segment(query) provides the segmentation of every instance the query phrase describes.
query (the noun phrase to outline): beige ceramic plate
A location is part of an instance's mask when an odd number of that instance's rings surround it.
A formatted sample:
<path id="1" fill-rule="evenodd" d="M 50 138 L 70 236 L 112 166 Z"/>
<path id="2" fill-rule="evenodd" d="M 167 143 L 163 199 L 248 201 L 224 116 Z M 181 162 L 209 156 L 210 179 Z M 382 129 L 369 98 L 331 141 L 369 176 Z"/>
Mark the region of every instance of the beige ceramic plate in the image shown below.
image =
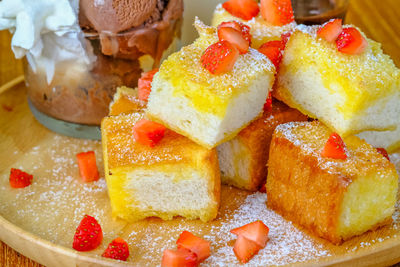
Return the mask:
<path id="1" fill-rule="evenodd" d="M 182 230 L 188 230 L 212 242 L 212 256 L 203 263 L 207 266 L 233 266 L 238 264 L 231 248 L 236 237 L 228 232 L 231 229 L 259 219 L 264 221 L 270 228 L 270 240 L 265 248 L 249 262 L 249 266 L 281 265 L 285 264 L 312 265 L 338 264 L 343 265 L 388 265 L 400 261 L 400 203 L 398 205 L 391 225 L 352 239 L 339 246 L 334 246 L 323 240 L 311 237 L 265 207 L 266 195 L 259 193 L 252 194 L 229 187 L 222 187 L 221 208 L 217 220 L 210 223 L 184 220 L 180 218 L 167 222 L 155 218 L 132 224 L 112 220 L 104 175 L 96 183 L 86 184 L 80 183 L 75 156 L 79 152 L 92 150 L 96 152 L 98 166 L 102 174 L 101 142 L 80 140 L 57 135 L 49 131 L 37 123 L 29 111 L 26 100 L 26 88 L 21 85 L 0 95 L 0 239 L 21 253 L 47 266 L 113 266 L 117 265 L 148 266 L 159 265 L 163 250 L 167 248 L 175 248 L 175 242 Z M 94 251 L 86 253 L 79 253 L 71 249 L 74 231 L 85 213 L 97 218 L 101 225 L 104 233 L 104 240 L 100 247 Z M 195 14 L 206 22 L 210 20 L 211 12 L 217 1 L 213 0 L 192 1 L 187 0 L 183 33 L 183 44 L 188 43 L 196 36 L 191 25 Z M 129 243 L 131 254 L 126 263 L 105 259 L 100 256 L 109 242 L 120 235 Z M 11 189 L 8 182 L 9 170 L 14 167 L 22 169 L 34 175 L 33 185 L 23 189 Z"/>

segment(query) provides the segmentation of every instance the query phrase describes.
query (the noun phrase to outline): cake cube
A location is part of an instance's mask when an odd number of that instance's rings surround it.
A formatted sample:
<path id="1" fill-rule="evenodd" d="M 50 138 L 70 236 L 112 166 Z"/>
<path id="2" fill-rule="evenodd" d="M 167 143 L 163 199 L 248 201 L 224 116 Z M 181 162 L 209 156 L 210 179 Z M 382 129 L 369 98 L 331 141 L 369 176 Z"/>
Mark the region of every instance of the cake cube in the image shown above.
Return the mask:
<path id="1" fill-rule="evenodd" d="M 394 131 L 400 123 L 400 71 L 389 57 L 383 53 L 380 44 L 365 37 L 368 44 L 365 51 L 358 55 L 349 55 L 338 51 L 335 42 L 331 43 L 316 36 L 317 27 L 307 27 L 302 24 L 291 36 L 287 44 L 277 77 L 276 87 L 272 93 L 275 97 L 312 118 L 316 118 L 343 137 L 365 131 Z M 344 29 L 350 25 L 343 25 Z M 400 134 L 397 139 L 400 141 Z"/>
<path id="2" fill-rule="evenodd" d="M 231 185 L 236 187 L 252 191 L 258 190 L 262 183 L 265 183 L 268 171 L 267 165 L 269 154 L 269 150 L 273 132 L 277 125 L 292 121 L 307 121 L 307 117 L 298 111 L 289 107 L 280 101 L 274 101 L 272 105 L 272 111 L 265 111 L 261 117 L 242 130 L 236 137 L 229 141 L 222 144 L 217 147 L 219 163 L 221 172 L 221 183 Z"/>
<path id="3" fill-rule="evenodd" d="M 291 122 L 277 126 L 272 139 L 268 164 L 269 168 L 266 186 L 268 199 L 267 203 L 268 207 L 276 211 L 285 218 L 294 222 L 311 232 L 336 244 L 372 229 L 390 222 L 394 211 L 398 186 L 398 175 L 393 164 L 364 141 L 355 136 L 349 136 L 343 139 L 345 145 L 346 159 L 332 159 L 320 155 L 332 131 L 317 120 L 312 122 Z"/>
<path id="4" fill-rule="evenodd" d="M 182 216 L 189 219 L 199 218 L 203 221 L 210 221 L 217 216 L 220 194 L 220 175 L 216 149 L 209 150 L 166 128 L 164 138 L 154 147 L 145 146 L 135 141 L 132 130 L 136 122 L 144 118 L 145 103 L 138 102 L 136 89 L 124 88 L 118 91 L 110 107 L 110 113 L 116 116 L 109 116 L 104 118 L 101 125 L 102 135 L 103 154 L 106 178 L 113 216 L 132 222 L 151 216 L 159 217 L 165 220 L 171 219 L 175 216 Z"/>
<path id="5" fill-rule="evenodd" d="M 250 33 L 252 36 L 251 42 L 252 41 L 251 47 L 258 49 L 260 46 L 266 42 L 276 40 L 280 40 L 282 34 L 292 31 L 296 26 L 296 22 L 292 22 L 288 24 L 281 26 L 277 26 L 273 25 L 268 22 L 261 16 L 261 12 L 256 16 L 250 20 L 246 21 L 240 18 L 234 16 L 225 10 L 222 6 L 222 4 L 218 4 L 214 11 L 211 26 L 217 27 L 220 23 L 233 20 L 238 21 L 245 24 L 250 27 Z"/>
<path id="6" fill-rule="evenodd" d="M 232 70 L 223 74 L 216 75 L 211 73 L 201 65 L 200 59 L 204 51 L 212 44 L 219 40 L 215 28 L 206 26 L 198 20 L 194 23 L 201 36 L 194 43 L 169 56 L 162 64 L 158 73 L 154 76 L 146 113 L 148 117 L 208 148 L 212 148 L 223 142 L 233 138 L 242 129 L 259 116 L 274 81 L 275 68 L 268 58 L 254 49 L 250 48 L 248 53 L 239 56 Z"/>

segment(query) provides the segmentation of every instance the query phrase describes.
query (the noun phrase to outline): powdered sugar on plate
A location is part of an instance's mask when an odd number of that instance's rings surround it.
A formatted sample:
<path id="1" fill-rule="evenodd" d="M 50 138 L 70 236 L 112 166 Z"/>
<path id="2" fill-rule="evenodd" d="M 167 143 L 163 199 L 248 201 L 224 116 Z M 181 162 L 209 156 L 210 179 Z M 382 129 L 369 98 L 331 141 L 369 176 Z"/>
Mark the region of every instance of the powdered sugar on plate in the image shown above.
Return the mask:
<path id="1" fill-rule="evenodd" d="M 206 239 L 211 240 L 217 235 L 220 239 L 211 243 L 217 243 L 222 246 L 210 256 L 204 264 L 214 266 L 226 266 L 235 261 L 236 257 L 233 252 L 232 245 L 227 245 L 237 237 L 229 232 L 233 229 L 258 220 L 262 221 L 270 228 L 269 236 L 269 240 L 265 248 L 260 251 L 249 263 L 250 266 L 282 265 L 296 262 L 300 262 L 327 256 L 331 255 L 321 244 L 317 244 L 301 231 L 292 225 L 292 223 L 283 219 L 282 217 L 266 207 L 266 203 L 267 197 L 265 193 L 258 192 L 248 196 L 244 202 L 234 214 L 231 218 L 224 222 L 220 228 L 214 228 L 209 236 L 205 236 Z"/>

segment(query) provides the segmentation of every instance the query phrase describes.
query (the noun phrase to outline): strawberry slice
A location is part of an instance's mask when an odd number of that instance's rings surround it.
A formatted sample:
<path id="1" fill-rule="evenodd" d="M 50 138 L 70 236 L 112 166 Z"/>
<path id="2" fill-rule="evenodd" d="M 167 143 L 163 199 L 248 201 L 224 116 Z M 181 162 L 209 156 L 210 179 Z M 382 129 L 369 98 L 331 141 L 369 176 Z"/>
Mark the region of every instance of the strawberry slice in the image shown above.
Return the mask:
<path id="1" fill-rule="evenodd" d="M 243 263 L 247 263 L 252 257 L 258 253 L 258 252 L 262 247 L 256 243 L 248 239 L 241 235 L 239 235 L 234 245 L 233 250 L 235 254 L 239 261 Z"/>
<path id="2" fill-rule="evenodd" d="M 238 236 L 242 236 L 249 240 L 254 242 L 258 245 L 263 248 L 266 244 L 268 240 L 268 237 L 269 229 L 262 221 L 258 220 L 258 221 L 253 222 L 232 230 L 230 232 Z"/>
<path id="3" fill-rule="evenodd" d="M 12 167 L 10 171 L 9 182 L 11 187 L 14 188 L 23 188 L 28 186 L 32 183 L 33 177 L 33 176 L 25 172 L 18 169 L 13 168 Z"/>
<path id="4" fill-rule="evenodd" d="M 204 52 L 201 58 L 201 62 L 203 67 L 207 69 L 210 73 L 215 74 L 219 74 L 223 73 L 228 72 L 233 69 L 233 67 L 239 55 L 239 51 L 234 45 L 227 41 L 223 40 L 213 44 L 208 47 Z"/>
<path id="5" fill-rule="evenodd" d="M 347 157 L 346 153 L 345 152 L 345 144 L 341 137 L 336 133 L 332 133 L 329 137 L 321 153 L 321 156 L 324 157 L 335 159 L 346 159 Z"/>
<path id="6" fill-rule="evenodd" d="M 158 71 L 158 69 L 157 68 L 147 72 L 143 72 L 141 75 L 141 77 L 138 81 L 138 98 L 143 101 L 148 101 L 148 98 L 151 91 L 151 84 L 154 76 Z"/>
<path id="7" fill-rule="evenodd" d="M 282 59 L 282 49 L 283 45 L 282 41 L 270 41 L 261 45 L 258 49 L 258 51 L 268 57 L 274 65 L 277 70 Z"/>
<path id="8" fill-rule="evenodd" d="M 176 250 L 167 250 L 169 249 L 164 250 L 161 265 L 163 267 L 191 267 L 196 266 L 198 265 L 197 258 L 196 254 L 193 252 L 187 249 L 183 248 L 179 248 Z"/>
<path id="9" fill-rule="evenodd" d="M 320 27 L 317 32 L 317 36 L 324 39 L 329 42 L 334 42 L 338 37 L 342 31 L 342 19 L 331 19 Z"/>
<path id="10" fill-rule="evenodd" d="M 269 23 L 276 26 L 281 26 L 285 25 L 294 21 L 293 11 L 291 3 L 291 0 L 261 0 L 260 3 L 261 14 L 264 19 Z"/>
<path id="11" fill-rule="evenodd" d="M 164 136 L 166 128 L 166 127 L 161 124 L 145 119 L 140 119 L 133 127 L 133 134 L 136 141 L 137 142 L 150 147 L 154 147 L 157 143 L 159 143 Z"/>
<path id="12" fill-rule="evenodd" d="M 73 249 L 80 251 L 88 251 L 92 250 L 96 248 L 102 243 L 103 235 L 101 227 L 98 223 L 96 219 L 86 214 L 77 228 L 74 236 L 73 245 Z"/>
<path id="13" fill-rule="evenodd" d="M 240 32 L 245 40 L 248 42 L 249 46 L 251 45 L 251 39 L 252 37 L 250 33 L 250 27 L 240 22 L 236 21 L 230 21 L 226 22 L 222 22 L 218 27 L 218 35 L 220 38 L 221 41 L 221 38 L 219 34 L 220 29 L 226 27 L 232 28 Z"/>
<path id="14" fill-rule="evenodd" d="M 239 51 L 240 54 L 244 54 L 248 52 L 249 46 L 249 41 L 245 40 L 242 34 L 242 32 L 230 27 L 219 27 L 218 30 L 218 36 L 220 41 L 225 40 L 236 46 L 236 47 Z"/>
<path id="15" fill-rule="evenodd" d="M 183 248 L 188 249 L 196 254 L 198 259 L 198 263 L 202 262 L 203 261 L 210 256 L 210 242 L 207 241 L 199 237 L 198 237 L 187 231 L 183 231 L 176 242 L 178 248 Z"/>
<path id="16" fill-rule="evenodd" d="M 118 260 L 126 261 L 129 256 L 129 247 L 126 241 L 119 237 L 115 239 L 108 245 L 108 246 L 102 255 L 102 257 L 105 257 Z"/>
<path id="17" fill-rule="evenodd" d="M 94 151 L 90 151 L 86 152 L 82 152 L 76 155 L 78 162 L 79 169 L 80 175 L 82 179 L 85 182 L 89 182 L 96 181 L 100 178 L 99 173 L 96 163 L 96 160 Z"/>
<path id="18" fill-rule="evenodd" d="M 233 16 L 240 18 L 244 20 L 249 20 L 258 15 L 259 11 L 259 7 L 257 2 L 253 0 L 228 0 L 222 4 L 222 7 Z"/>
<path id="19" fill-rule="evenodd" d="M 270 91 L 269 93 L 263 108 L 264 112 L 268 113 L 272 111 L 272 95 Z"/>
<path id="20" fill-rule="evenodd" d="M 353 27 L 348 27 L 350 28 L 344 28 L 336 40 L 337 49 L 341 52 L 347 54 L 355 55 L 360 54 L 364 52 L 368 44 L 364 37 L 362 35 L 357 29 Z"/>
<path id="21" fill-rule="evenodd" d="M 387 151 L 383 148 L 376 148 L 379 153 L 381 154 L 390 161 L 390 159 Z"/>

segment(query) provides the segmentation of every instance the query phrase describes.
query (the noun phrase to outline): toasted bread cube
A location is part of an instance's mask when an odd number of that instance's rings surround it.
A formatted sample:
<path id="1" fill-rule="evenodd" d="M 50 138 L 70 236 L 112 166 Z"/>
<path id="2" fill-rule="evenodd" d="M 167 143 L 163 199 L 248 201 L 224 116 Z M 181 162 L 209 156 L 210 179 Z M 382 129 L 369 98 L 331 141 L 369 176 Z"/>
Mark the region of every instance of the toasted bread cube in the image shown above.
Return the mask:
<path id="1" fill-rule="evenodd" d="M 266 42 L 276 40 L 280 40 L 282 34 L 292 31 L 296 26 L 296 21 L 282 26 L 278 26 L 272 25 L 266 21 L 264 19 L 261 15 L 261 12 L 255 17 L 253 19 L 246 21 L 240 18 L 233 16 L 222 7 L 222 4 L 218 4 L 214 11 L 211 25 L 216 27 L 223 22 L 235 20 L 243 23 L 250 27 L 250 33 L 252 36 L 252 42 L 251 47 L 258 49 L 260 46 Z"/>
<path id="2" fill-rule="evenodd" d="M 266 187 L 268 198 L 267 205 L 284 217 L 302 226 L 311 232 L 336 244 L 381 225 L 389 223 L 395 207 L 398 184 L 398 177 L 394 165 L 369 144 L 355 136 L 350 136 L 343 139 L 346 146 L 347 159 L 333 159 L 320 156 L 331 131 L 320 122 L 313 122 L 292 122 L 279 125 L 275 130 L 271 143 L 268 175 Z"/>
<path id="3" fill-rule="evenodd" d="M 251 48 L 248 53 L 239 56 L 232 70 L 226 73 L 218 75 L 212 74 L 202 66 L 200 59 L 203 53 L 211 44 L 216 43 L 218 39 L 215 28 L 207 26 L 196 20 L 196 27 L 199 32 L 200 36 L 194 43 L 169 56 L 162 64 L 159 71 L 153 78 L 152 89 L 149 98 L 147 113 L 148 117 L 165 125 L 169 128 L 208 148 L 212 148 L 223 142 L 233 138 L 239 131 L 245 127 L 261 113 L 265 101 L 274 81 L 275 68 L 271 62 L 262 54 Z"/>
<path id="4" fill-rule="evenodd" d="M 170 130 L 166 130 L 164 138 L 153 148 L 135 142 L 132 132 L 132 127 L 136 122 L 144 117 L 143 112 L 131 112 L 133 113 L 106 117 L 102 120 L 102 138 L 105 173 L 112 209 L 113 215 L 131 222 L 152 216 L 160 217 L 165 220 L 169 220 L 176 216 L 181 216 L 191 219 L 199 218 L 203 221 L 210 221 L 216 217 L 219 205 L 220 179 L 216 149 L 209 150 Z"/>
<path id="5" fill-rule="evenodd" d="M 221 172 L 221 180 L 223 184 L 232 185 L 236 187 L 252 191 L 258 190 L 262 183 L 265 183 L 268 171 L 267 166 L 270 144 L 274 130 L 277 125 L 292 121 L 307 121 L 307 117 L 296 110 L 289 107 L 283 103 L 275 100 L 272 106 L 272 111 L 263 113 L 263 115 L 241 131 L 235 138 L 218 146 L 217 148 L 220 168 Z"/>
<path id="6" fill-rule="evenodd" d="M 383 54 L 380 44 L 367 38 L 368 46 L 362 54 L 356 55 L 350 55 L 339 52 L 335 43 L 330 43 L 323 39 L 316 36 L 316 27 L 307 28 L 303 26 L 302 30 L 295 31 L 290 38 L 286 46 L 277 80 L 276 89 L 272 92 L 276 98 L 297 109 L 311 117 L 316 118 L 343 137 L 365 131 L 394 131 L 400 123 L 400 71 L 394 64 L 390 57 Z M 400 141 L 400 134 L 396 139 Z"/>

